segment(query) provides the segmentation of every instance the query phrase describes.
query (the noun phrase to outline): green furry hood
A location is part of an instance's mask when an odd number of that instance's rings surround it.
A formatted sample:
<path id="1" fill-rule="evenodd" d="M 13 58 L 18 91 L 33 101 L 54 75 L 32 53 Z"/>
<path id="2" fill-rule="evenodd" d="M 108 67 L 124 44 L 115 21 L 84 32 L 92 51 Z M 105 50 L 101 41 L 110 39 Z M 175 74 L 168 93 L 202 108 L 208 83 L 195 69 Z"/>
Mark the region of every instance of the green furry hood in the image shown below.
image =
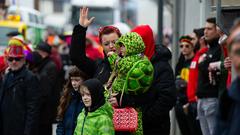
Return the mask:
<path id="1" fill-rule="evenodd" d="M 120 44 L 122 43 L 126 48 L 126 56 L 135 55 L 141 53 L 143 53 L 145 49 L 145 46 L 143 41 L 141 37 L 141 36 L 134 32 L 132 32 L 121 36 L 117 41 L 115 45 L 116 45 L 116 48 L 120 48 Z"/>

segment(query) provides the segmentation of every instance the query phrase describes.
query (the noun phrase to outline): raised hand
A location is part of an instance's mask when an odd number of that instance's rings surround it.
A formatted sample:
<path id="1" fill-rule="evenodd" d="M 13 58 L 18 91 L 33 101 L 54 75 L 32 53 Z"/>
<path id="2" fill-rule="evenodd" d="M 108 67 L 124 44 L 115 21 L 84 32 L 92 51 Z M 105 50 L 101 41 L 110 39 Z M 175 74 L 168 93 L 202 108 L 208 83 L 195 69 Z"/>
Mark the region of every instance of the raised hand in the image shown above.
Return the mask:
<path id="1" fill-rule="evenodd" d="M 88 27 L 93 21 L 95 18 L 96 17 L 90 17 L 92 18 L 88 19 L 88 8 L 86 7 L 84 7 L 80 9 L 79 24 L 84 27 Z"/>

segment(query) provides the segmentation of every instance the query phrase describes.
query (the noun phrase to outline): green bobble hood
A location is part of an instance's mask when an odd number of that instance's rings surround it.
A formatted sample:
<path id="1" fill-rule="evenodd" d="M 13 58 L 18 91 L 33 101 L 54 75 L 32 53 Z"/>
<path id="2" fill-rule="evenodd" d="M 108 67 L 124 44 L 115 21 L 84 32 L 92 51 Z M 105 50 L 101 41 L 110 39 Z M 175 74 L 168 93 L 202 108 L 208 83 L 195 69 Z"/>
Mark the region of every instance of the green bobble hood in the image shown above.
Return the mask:
<path id="1" fill-rule="evenodd" d="M 121 36 L 117 41 L 115 45 L 116 45 L 116 48 L 120 48 L 120 44 L 122 43 L 126 48 L 126 56 L 135 55 L 141 53 L 143 53 L 145 49 L 145 46 L 143 40 L 140 35 L 135 32 L 131 32 Z"/>

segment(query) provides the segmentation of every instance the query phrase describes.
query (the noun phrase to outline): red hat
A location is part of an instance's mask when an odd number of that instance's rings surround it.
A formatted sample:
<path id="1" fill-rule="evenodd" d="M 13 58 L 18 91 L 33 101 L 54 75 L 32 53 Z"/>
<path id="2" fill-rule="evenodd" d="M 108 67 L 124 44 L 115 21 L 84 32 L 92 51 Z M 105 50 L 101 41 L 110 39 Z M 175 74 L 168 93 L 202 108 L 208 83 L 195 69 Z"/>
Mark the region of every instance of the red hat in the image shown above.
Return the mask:
<path id="1" fill-rule="evenodd" d="M 25 55 L 24 56 L 24 51 L 23 46 L 21 46 L 13 45 L 9 47 L 9 50 L 7 54 L 8 57 L 24 57 Z"/>

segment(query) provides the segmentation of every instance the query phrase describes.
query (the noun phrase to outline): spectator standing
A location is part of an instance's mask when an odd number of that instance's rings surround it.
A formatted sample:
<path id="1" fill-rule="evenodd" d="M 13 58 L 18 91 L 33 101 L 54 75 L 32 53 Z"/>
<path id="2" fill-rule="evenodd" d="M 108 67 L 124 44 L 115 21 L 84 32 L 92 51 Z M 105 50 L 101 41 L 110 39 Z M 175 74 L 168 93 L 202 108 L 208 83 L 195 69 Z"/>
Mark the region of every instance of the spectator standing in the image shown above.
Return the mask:
<path id="1" fill-rule="evenodd" d="M 198 62 L 199 66 L 198 65 L 199 70 L 198 83 L 197 89 L 198 105 L 197 110 L 198 108 L 198 117 L 200 122 L 201 128 L 203 135 L 213 135 L 213 130 L 215 126 L 216 122 L 216 112 L 218 105 L 218 87 L 219 83 L 217 79 L 216 72 L 212 72 L 214 78 L 210 81 L 209 76 L 208 68 L 210 63 L 213 62 L 219 61 L 221 57 L 222 51 L 220 46 L 218 43 L 219 38 L 219 34 L 217 32 L 216 22 L 216 18 L 208 18 L 206 21 L 205 27 L 204 34 L 205 39 L 209 47 L 208 51 L 205 53 L 200 57 Z"/>
<path id="2" fill-rule="evenodd" d="M 0 117 L 1 121 L 0 128 L 1 135 L 38 135 L 39 117 L 40 111 L 39 106 L 40 108 L 40 100 L 41 92 L 38 86 L 39 82 L 36 76 L 25 67 L 25 62 L 23 46 L 17 46 L 10 39 L 9 44 L 9 50 L 6 57 L 7 58 L 7 62 L 9 66 L 9 71 L 4 77 L 3 83 L 0 92 Z"/>

